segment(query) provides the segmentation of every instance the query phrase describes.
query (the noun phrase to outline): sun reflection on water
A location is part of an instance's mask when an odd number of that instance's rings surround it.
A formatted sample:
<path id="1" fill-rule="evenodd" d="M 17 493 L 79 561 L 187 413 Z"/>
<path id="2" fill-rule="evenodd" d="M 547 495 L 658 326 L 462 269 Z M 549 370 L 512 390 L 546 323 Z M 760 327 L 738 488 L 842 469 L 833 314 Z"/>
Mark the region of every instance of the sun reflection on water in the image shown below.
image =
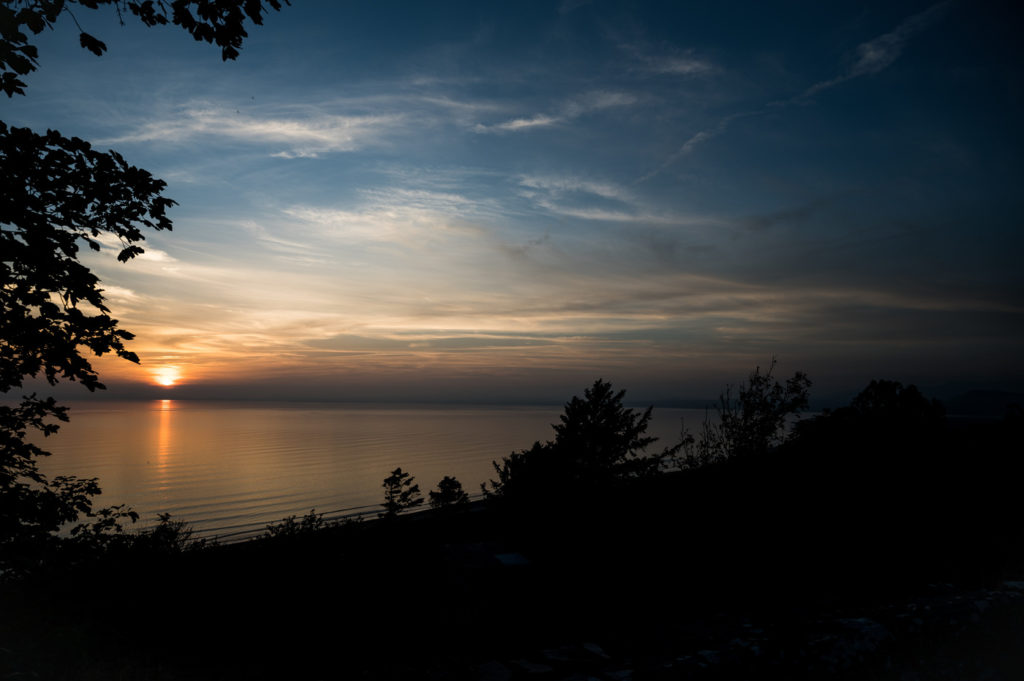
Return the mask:
<path id="1" fill-rule="evenodd" d="M 172 414 L 174 410 L 174 401 L 169 399 L 158 400 L 160 414 L 157 435 L 156 466 L 161 478 L 157 489 L 166 489 L 168 484 L 165 478 L 168 470 L 172 440 Z"/>

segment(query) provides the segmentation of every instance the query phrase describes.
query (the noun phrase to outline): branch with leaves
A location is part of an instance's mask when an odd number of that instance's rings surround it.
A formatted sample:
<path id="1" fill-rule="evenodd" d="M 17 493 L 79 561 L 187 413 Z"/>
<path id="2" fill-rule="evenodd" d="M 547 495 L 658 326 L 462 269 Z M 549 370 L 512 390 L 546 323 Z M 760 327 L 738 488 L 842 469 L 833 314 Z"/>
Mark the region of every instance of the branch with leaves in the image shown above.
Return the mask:
<path id="1" fill-rule="evenodd" d="M 197 41 L 213 44 L 220 47 L 223 61 L 236 59 L 247 33 L 246 19 L 257 25 L 262 25 L 264 16 L 271 10 L 280 11 L 283 5 L 291 3 L 287 0 L 182 0 L 137 2 L 124 0 L 5 0 L 0 6 L 0 89 L 9 96 L 25 93 L 26 83 L 19 78 L 35 71 L 38 65 L 38 49 L 30 43 L 26 31 L 36 35 L 53 28 L 61 14 L 67 14 L 78 27 L 80 45 L 99 57 L 107 50 L 106 44 L 84 30 L 73 8 L 78 7 L 93 10 L 106 6 L 113 7 L 122 25 L 126 16 L 133 16 L 148 27 L 172 25 L 181 27 Z"/>
<path id="2" fill-rule="evenodd" d="M 85 141 L 49 129 L 45 134 L 0 123 L 0 295 L 0 394 L 20 389 L 28 379 L 42 375 L 51 386 L 62 380 L 80 382 L 91 391 L 104 388 L 87 355 L 113 354 L 136 363 L 139 358 L 125 346 L 134 335 L 120 328 L 105 303 L 99 280 L 78 258 L 81 244 L 98 251 L 103 243 L 119 243 L 118 261 L 125 262 L 143 252 L 144 229 L 171 230 L 167 210 L 176 203 L 162 194 L 167 184 L 131 164 L 115 151 L 98 151 Z M 119 521 L 138 517 L 121 505 L 93 512 L 91 499 L 100 492 L 97 479 L 47 478 L 38 470 L 37 459 L 49 454 L 28 439 L 31 431 L 51 436 L 68 414 L 50 398 L 39 398 L 34 394 L 23 397 L 17 406 L 0 405 L 0 575 L 18 574 L 42 562 L 62 540 L 57 531 L 83 516 L 92 520 L 94 526 L 78 529 L 73 536 L 95 538 L 119 532 Z M 176 25 L 196 39 L 219 46 L 223 60 L 236 58 L 246 34 L 247 20 L 258 26 L 270 10 L 280 10 L 287 0 L 187 0 L 133 2 L 124 0 L 0 0 L 0 89 L 10 97 L 26 94 L 24 77 L 38 69 L 39 53 L 28 37 L 53 28 L 64 13 L 78 26 L 80 45 L 100 57 L 107 49 L 104 43 L 83 29 L 83 18 L 76 11 L 113 7 L 122 25 L 126 16 L 134 16 L 146 26 Z"/>

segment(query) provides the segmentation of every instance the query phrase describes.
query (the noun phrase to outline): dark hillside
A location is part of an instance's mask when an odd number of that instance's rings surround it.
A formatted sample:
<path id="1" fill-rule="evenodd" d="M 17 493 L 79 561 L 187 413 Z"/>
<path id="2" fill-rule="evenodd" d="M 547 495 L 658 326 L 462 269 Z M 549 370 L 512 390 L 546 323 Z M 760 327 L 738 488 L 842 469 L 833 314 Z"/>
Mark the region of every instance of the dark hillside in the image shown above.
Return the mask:
<path id="1" fill-rule="evenodd" d="M 348 678 L 565 678 L 575 673 L 601 678 L 742 678 L 800 677 L 895 678 L 911 670 L 922 678 L 1012 678 L 1020 663 L 1024 590 L 1013 579 L 1024 574 L 1024 498 L 1017 488 L 1024 472 L 1020 420 L 949 424 L 937 404 L 898 392 L 896 402 L 863 401 L 804 423 L 784 445 L 676 472 L 632 477 L 589 478 L 551 495 L 499 495 L 474 504 L 310 531 L 295 530 L 244 544 L 189 550 L 155 542 L 3 587 L 2 670 L 11 678 L 79 679 Z"/>

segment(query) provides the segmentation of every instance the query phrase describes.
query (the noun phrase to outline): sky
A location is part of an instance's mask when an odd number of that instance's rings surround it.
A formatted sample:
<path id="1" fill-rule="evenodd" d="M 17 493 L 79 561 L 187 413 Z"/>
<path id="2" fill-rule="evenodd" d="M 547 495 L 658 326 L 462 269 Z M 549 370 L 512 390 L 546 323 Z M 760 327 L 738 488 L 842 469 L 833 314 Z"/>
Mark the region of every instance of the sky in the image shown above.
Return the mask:
<path id="1" fill-rule="evenodd" d="M 1022 24 L 1009 2 L 622 2 L 610 0 L 503 3 L 438 2 L 294 3 L 253 29 L 235 63 L 174 27 L 119 26 L 113 12 L 76 9 L 77 23 L 109 46 L 102 58 L 79 48 L 75 25 L 64 15 L 54 31 L 38 36 L 40 70 L 26 78 L 27 96 L 3 101 L 3 118 L 11 125 L 53 128 L 115 150 L 167 182 L 175 230 L 148 235 L 145 255 L 121 265 L 115 243 L 84 258 L 100 277 L 113 314 L 135 337 L 141 365 L 103 357 L 95 363 L 112 396 L 137 396 L 430 401 L 562 401 L 602 376 L 637 400 L 663 402 L 707 398 L 777 356 L 780 377 L 806 370 L 819 399 L 845 399 L 878 377 L 948 392 L 974 388 L 1024 390 L 1024 247 Z"/>

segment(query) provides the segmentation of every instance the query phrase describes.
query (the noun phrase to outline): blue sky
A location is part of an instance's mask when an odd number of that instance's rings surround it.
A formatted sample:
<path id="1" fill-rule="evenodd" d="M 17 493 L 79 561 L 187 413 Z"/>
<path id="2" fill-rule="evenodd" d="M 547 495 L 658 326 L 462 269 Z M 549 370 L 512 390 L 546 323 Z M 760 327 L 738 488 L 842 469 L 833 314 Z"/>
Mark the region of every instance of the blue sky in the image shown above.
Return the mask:
<path id="1" fill-rule="evenodd" d="M 114 14 L 78 9 L 78 22 L 110 48 L 101 59 L 79 48 L 73 22 L 39 37 L 40 69 L 28 78 L 28 95 L 3 103 L 8 123 L 61 130 L 113 149 L 167 181 L 176 229 L 150 237 L 145 256 L 122 266 L 108 252 L 89 258 L 105 285 L 115 315 L 133 332 L 143 365 L 101 361 L 102 374 L 117 395 L 162 376 L 175 378 L 177 395 L 498 400 L 564 399 L 601 375 L 643 400 L 707 397 L 778 355 L 782 373 L 805 369 L 822 396 L 851 394 L 874 377 L 948 388 L 1024 386 L 1021 245 L 1024 95 L 1019 22 L 1009 5 L 958 2 L 708 3 L 567 1 L 508 4 L 379 2 L 357 6 L 299 1 L 252 30 L 237 62 L 221 63 L 218 51 L 173 28 L 120 27 Z"/>

